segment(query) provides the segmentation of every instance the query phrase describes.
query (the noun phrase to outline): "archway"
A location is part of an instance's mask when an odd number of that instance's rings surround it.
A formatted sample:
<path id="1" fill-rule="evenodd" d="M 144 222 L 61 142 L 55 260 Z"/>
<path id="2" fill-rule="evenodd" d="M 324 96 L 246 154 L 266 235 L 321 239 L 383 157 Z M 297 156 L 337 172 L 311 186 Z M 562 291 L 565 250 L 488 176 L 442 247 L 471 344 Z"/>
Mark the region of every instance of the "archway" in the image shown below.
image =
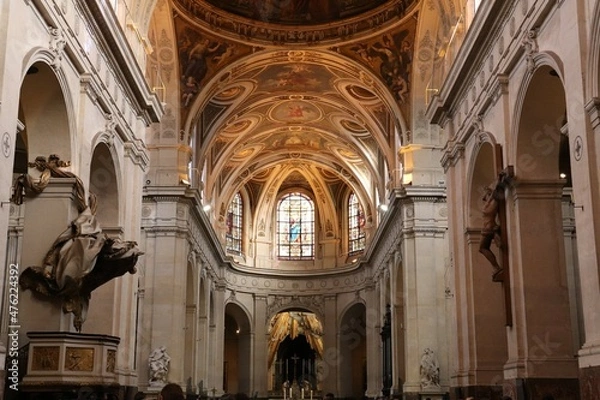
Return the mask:
<path id="1" fill-rule="evenodd" d="M 96 146 L 93 153 L 90 169 L 90 180 L 89 191 L 97 198 L 97 208 L 96 217 L 106 234 L 119 235 L 119 212 L 118 183 L 115 165 L 109 148 L 105 143 L 101 143 Z"/>
<path id="2" fill-rule="evenodd" d="M 71 128 L 70 117 L 71 103 L 55 69 L 42 62 L 36 62 L 27 70 L 22 83 L 19 98 L 19 121 L 15 147 L 16 151 L 13 172 L 17 174 L 28 173 L 37 178 L 41 172 L 27 166 L 35 157 L 56 154 L 63 160 L 70 161 L 72 156 L 71 147 Z M 26 198 L 18 212 L 24 216 L 10 221 L 7 247 L 10 251 L 9 258 L 22 265 L 33 266 L 40 265 L 54 241 L 76 216 L 76 211 L 71 206 L 72 188 L 56 187 L 52 197 L 42 194 L 35 198 Z M 63 315 L 50 322 L 44 318 L 48 313 L 43 312 L 30 291 L 24 291 L 20 297 L 20 308 L 23 314 L 20 318 L 21 328 L 19 342 L 24 346 L 29 340 L 26 335 L 27 331 L 53 329 L 49 324 L 54 324 L 57 330 L 61 323 L 67 327 L 71 326 L 68 316 Z M 11 232 L 20 232 L 14 236 Z"/>
<path id="3" fill-rule="evenodd" d="M 119 221 L 120 210 L 119 205 L 119 183 L 112 151 L 106 143 L 99 143 L 93 150 L 90 166 L 89 181 L 89 194 L 96 197 L 96 219 L 101 228 L 103 233 L 112 238 L 122 239 L 123 231 Z M 119 313 L 124 307 L 124 303 L 120 303 L 120 308 L 115 306 L 117 296 L 123 281 L 113 280 L 101 286 L 94 291 L 93 300 L 90 304 L 88 321 L 85 326 L 86 331 L 98 333 L 114 334 L 113 327 L 109 321 L 118 318 Z"/>
<path id="4" fill-rule="evenodd" d="M 339 342 L 341 359 L 339 366 L 340 390 L 338 397 L 360 399 L 364 397 L 367 388 L 366 319 L 366 306 L 360 302 L 353 305 L 344 313 L 341 321 Z"/>
<path id="5" fill-rule="evenodd" d="M 251 387 L 251 330 L 250 321 L 247 313 L 238 304 L 232 303 L 228 303 L 225 308 L 224 351 L 223 389 L 227 393 L 250 393 Z"/>
<path id="6" fill-rule="evenodd" d="M 571 316 L 571 300 L 567 280 L 568 270 L 576 261 L 566 253 L 563 215 L 563 198 L 568 177 L 561 178 L 561 172 L 567 174 L 568 170 L 559 171 L 566 161 L 560 162 L 562 136 L 567 133 L 565 90 L 558 70 L 548 65 L 542 65 L 531 76 L 525 87 L 521 109 L 517 111 L 515 182 L 512 191 L 514 210 L 509 207 L 509 229 L 516 233 L 509 239 L 511 279 L 514 316 L 514 328 L 508 331 L 509 347 L 509 359 L 504 373 L 525 379 L 525 384 L 531 388 L 535 385 L 540 390 L 549 390 L 553 379 L 562 379 L 571 392 L 572 398 L 577 398 L 578 387 L 577 378 L 578 374 Z M 544 343 L 553 343 L 552 349 L 542 348 Z"/>
<path id="7" fill-rule="evenodd" d="M 38 61 L 29 68 L 23 81 L 19 100 L 20 104 L 20 113 L 19 117 L 25 128 L 24 132 L 29 156 L 34 157 L 41 155 L 57 154 L 64 160 L 70 160 L 71 156 L 69 113 L 69 101 L 65 97 L 63 89 L 53 68 Z"/>
<path id="8" fill-rule="evenodd" d="M 505 326 L 507 322 L 503 287 L 501 283 L 493 281 L 493 268 L 489 261 L 479 252 L 483 222 L 484 195 L 490 186 L 495 186 L 497 179 L 497 165 L 502 162 L 502 155 L 498 146 L 493 141 L 491 134 L 482 134 L 482 143 L 475 147 L 472 158 L 468 199 L 467 228 L 464 232 L 467 256 L 470 261 L 466 266 L 456 266 L 464 269 L 465 281 L 459 284 L 460 295 L 468 304 L 466 313 L 459 316 L 457 323 L 459 332 L 457 336 L 461 342 L 459 346 L 465 349 L 465 353 L 460 355 L 459 365 L 462 365 L 469 380 L 465 381 L 462 394 L 480 397 L 499 398 L 502 393 L 503 367 L 508 357 L 507 351 Z M 498 243 L 494 243 L 489 247 L 499 263 L 502 264 L 502 255 Z"/>
<path id="9" fill-rule="evenodd" d="M 323 331 L 321 322 L 314 313 L 302 311 L 287 311 L 278 313 L 271 319 L 269 331 L 268 366 L 272 377 L 271 387 L 275 394 L 281 395 L 283 390 L 287 391 L 285 395 L 293 398 L 310 397 L 310 393 L 319 389 L 319 383 L 317 379 L 317 366 L 323 355 L 323 344 L 322 339 Z"/>

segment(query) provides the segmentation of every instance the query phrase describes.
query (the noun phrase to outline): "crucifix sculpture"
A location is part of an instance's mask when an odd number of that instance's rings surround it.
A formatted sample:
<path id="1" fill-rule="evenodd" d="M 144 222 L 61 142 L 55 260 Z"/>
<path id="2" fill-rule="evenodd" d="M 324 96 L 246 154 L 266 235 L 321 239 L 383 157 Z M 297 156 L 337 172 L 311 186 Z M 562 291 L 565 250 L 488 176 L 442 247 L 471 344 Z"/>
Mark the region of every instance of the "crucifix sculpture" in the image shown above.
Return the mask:
<path id="1" fill-rule="evenodd" d="M 294 356 L 290 358 L 294 361 L 293 377 L 293 380 L 296 380 L 297 364 L 299 358 L 295 353 Z"/>
<path id="2" fill-rule="evenodd" d="M 495 147 L 495 155 L 497 178 L 496 182 L 486 188 L 485 194 L 483 198 L 484 203 L 482 212 L 483 216 L 483 223 L 479 251 L 490 263 L 493 268 L 492 281 L 502 283 L 504 289 L 506 322 L 506 326 L 512 326 L 512 314 L 510 292 L 510 283 L 508 259 L 508 243 L 506 219 L 505 194 L 505 190 L 514 178 L 514 170 L 512 166 L 502 169 L 502 151 L 501 147 L 498 143 Z M 500 253 L 500 263 L 491 249 L 492 242 L 496 244 Z"/>

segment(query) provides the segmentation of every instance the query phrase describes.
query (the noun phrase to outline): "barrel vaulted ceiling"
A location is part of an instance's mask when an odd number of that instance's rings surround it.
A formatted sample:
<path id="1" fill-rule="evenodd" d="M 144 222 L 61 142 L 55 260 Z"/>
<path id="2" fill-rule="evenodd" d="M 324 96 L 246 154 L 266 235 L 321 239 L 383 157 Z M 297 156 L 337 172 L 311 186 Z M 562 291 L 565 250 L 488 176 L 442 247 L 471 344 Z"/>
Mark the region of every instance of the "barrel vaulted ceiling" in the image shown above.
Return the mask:
<path id="1" fill-rule="evenodd" d="M 357 193 L 370 221 L 376 205 L 385 201 L 386 191 L 400 166 L 399 149 L 410 133 L 412 86 L 417 74 L 424 75 L 424 68 L 417 72 L 413 65 L 419 16 L 423 9 L 434 7 L 434 0 L 428 0 L 429 6 L 422 6 L 419 0 L 253 0 L 234 0 L 226 2 L 215 0 L 158 0 L 155 14 L 171 13 L 177 65 L 173 67 L 162 65 L 178 83 L 180 108 L 172 118 L 180 123 L 179 139 L 192 147 L 192 169 L 201 176 L 204 198 L 215 206 L 218 219 L 222 220 L 232 196 L 239 190 L 245 191 L 258 214 L 261 207 L 270 207 L 278 193 L 291 187 L 298 188 L 312 194 L 325 210 L 335 213 L 341 195 L 351 189 Z M 161 63 L 161 43 L 168 42 L 168 33 L 156 27 L 150 34 L 155 50 L 154 63 Z M 426 48 L 435 46 L 422 40 Z"/>

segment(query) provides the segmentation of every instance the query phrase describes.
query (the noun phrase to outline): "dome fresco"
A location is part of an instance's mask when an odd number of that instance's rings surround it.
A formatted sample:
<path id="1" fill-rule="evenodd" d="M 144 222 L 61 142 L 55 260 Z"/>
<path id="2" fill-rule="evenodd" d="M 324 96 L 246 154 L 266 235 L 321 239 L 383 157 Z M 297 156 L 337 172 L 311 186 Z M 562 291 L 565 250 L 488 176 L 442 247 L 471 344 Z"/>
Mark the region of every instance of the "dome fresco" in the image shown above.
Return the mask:
<path id="1" fill-rule="evenodd" d="M 322 24 L 352 17 L 373 9 L 386 2 L 386 0 L 264 0 L 237 0 L 225 2 L 221 0 L 206 0 L 212 5 L 237 15 L 256 20 L 275 24 L 290 25 Z"/>

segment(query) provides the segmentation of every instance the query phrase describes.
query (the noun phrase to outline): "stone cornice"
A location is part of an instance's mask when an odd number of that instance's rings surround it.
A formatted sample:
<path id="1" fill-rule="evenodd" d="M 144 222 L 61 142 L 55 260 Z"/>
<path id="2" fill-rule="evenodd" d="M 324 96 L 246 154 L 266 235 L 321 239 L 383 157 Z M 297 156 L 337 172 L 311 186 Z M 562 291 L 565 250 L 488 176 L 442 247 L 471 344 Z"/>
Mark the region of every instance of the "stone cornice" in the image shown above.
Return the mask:
<path id="1" fill-rule="evenodd" d="M 88 0 L 80 3 L 82 17 L 86 20 L 86 24 L 92 28 L 97 36 L 103 49 L 103 53 L 108 56 L 113 65 L 113 70 L 123 84 L 124 88 L 132 101 L 132 105 L 137 114 L 143 119 L 146 125 L 155 122 L 159 122 L 163 112 L 162 106 L 157 95 L 151 91 L 120 26 L 112 10 L 104 0 Z"/>
<path id="2" fill-rule="evenodd" d="M 442 87 L 429 105 L 426 114 L 430 122 L 444 127 L 447 121 L 454 113 L 464 92 L 469 88 L 480 68 L 482 62 L 499 36 L 499 32 L 505 17 L 506 12 L 511 9 L 515 0 L 491 0 L 482 3 L 478 12 L 481 17 L 474 19 L 473 24 L 469 29 Z"/>
<path id="3" fill-rule="evenodd" d="M 537 34 L 547 18 L 557 6 L 557 1 L 532 0 L 528 2 L 513 0 L 490 0 L 482 4 L 472 25 L 469 29 L 442 87 L 429 105 L 426 114 L 430 122 L 444 127 L 450 119 L 455 119 L 456 132 L 460 134 L 462 128 L 475 115 L 480 115 L 506 92 L 505 77 L 509 76 L 517 65 L 524 60 L 529 71 L 537 66 L 540 54 L 537 47 Z M 522 12 L 518 13 L 519 5 Z"/>
<path id="4" fill-rule="evenodd" d="M 443 153 L 441 160 L 441 164 L 445 173 L 452 167 L 461 159 L 464 157 L 465 149 L 464 143 L 460 142 L 453 141 L 449 141 Z"/>
<path id="5" fill-rule="evenodd" d="M 401 199 L 403 203 L 410 202 L 446 202 L 446 192 L 445 187 L 441 186 L 414 186 L 404 186 L 404 194 Z"/>
<path id="6" fill-rule="evenodd" d="M 585 109 L 588 115 L 589 121 L 590 119 L 590 124 L 592 129 L 596 129 L 600 124 L 600 98 L 594 97 L 586 104 Z"/>
<path id="7" fill-rule="evenodd" d="M 125 156 L 131 159 L 135 165 L 137 165 L 141 167 L 143 171 L 146 171 L 149 165 L 150 161 L 149 157 L 145 149 L 144 145 L 142 141 L 138 139 L 134 139 L 133 141 L 125 142 L 124 145 L 125 152 Z"/>

